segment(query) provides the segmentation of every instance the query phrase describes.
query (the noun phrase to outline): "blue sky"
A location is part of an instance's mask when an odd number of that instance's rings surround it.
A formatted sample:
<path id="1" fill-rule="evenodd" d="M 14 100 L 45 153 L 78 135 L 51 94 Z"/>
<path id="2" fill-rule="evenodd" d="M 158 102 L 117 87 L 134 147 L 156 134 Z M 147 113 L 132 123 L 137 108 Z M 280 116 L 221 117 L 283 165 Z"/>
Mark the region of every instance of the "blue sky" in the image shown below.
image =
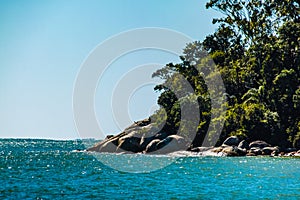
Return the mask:
<path id="1" fill-rule="evenodd" d="M 44 1 L 36 0 L 0 0 L 0 107 L 0 138 L 36 138 L 71 139 L 79 137 L 74 124 L 72 105 L 72 95 L 74 82 L 81 65 L 88 55 L 97 45 L 115 34 L 132 29 L 147 27 L 157 27 L 170 29 L 181 32 L 196 40 L 203 40 L 205 36 L 214 31 L 216 27 L 211 24 L 212 18 L 217 17 L 219 14 L 212 10 L 205 10 L 205 1 L 199 0 L 75 0 L 48 0 Z M 162 67 L 165 63 L 179 61 L 176 56 L 150 50 L 141 54 L 129 55 L 116 61 L 107 73 L 105 78 L 99 83 L 95 98 L 95 106 L 98 120 L 104 125 L 103 129 L 106 134 L 114 134 L 124 127 L 117 127 L 114 123 L 112 114 L 108 108 L 110 100 L 105 94 L 111 90 L 112 86 L 111 76 L 121 77 L 123 72 L 144 63 L 160 63 Z M 129 101 L 129 110 L 132 120 L 138 120 L 147 116 L 154 105 L 158 94 L 153 92 L 153 86 L 148 86 L 140 89 Z"/>

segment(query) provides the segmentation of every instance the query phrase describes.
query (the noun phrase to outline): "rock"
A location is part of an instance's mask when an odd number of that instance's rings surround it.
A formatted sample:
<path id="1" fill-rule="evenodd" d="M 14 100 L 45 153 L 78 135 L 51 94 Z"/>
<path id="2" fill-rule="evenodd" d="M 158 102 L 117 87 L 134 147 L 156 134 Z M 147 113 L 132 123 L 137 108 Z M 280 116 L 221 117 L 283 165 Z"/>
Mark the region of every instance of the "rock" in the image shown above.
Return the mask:
<path id="1" fill-rule="evenodd" d="M 285 151 L 283 152 L 287 153 L 296 152 L 298 150 L 295 148 L 287 148 L 283 150 Z"/>
<path id="2" fill-rule="evenodd" d="M 287 152 L 284 156 L 290 157 L 295 155 L 297 153 L 295 152 L 289 152 L 288 154 Z"/>
<path id="3" fill-rule="evenodd" d="M 172 152 L 185 150 L 189 147 L 189 143 L 182 137 L 177 135 L 171 135 L 169 136 L 157 144 L 157 148 L 159 149 L 157 153 L 163 154 L 167 153 L 171 153 Z"/>
<path id="4" fill-rule="evenodd" d="M 135 153 L 141 152 L 143 149 L 142 150 L 140 145 L 141 137 L 140 139 L 141 135 L 139 132 L 135 131 L 132 132 L 124 136 L 120 138 L 119 137 L 118 144 L 118 148 L 117 150 L 118 152 L 123 151 L 127 151 Z"/>
<path id="5" fill-rule="evenodd" d="M 224 152 L 226 156 L 242 156 L 246 155 L 246 151 L 239 148 L 235 146 L 227 146 L 229 147 L 225 147 L 222 151 L 223 154 Z"/>
<path id="6" fill-rule="evenodd" d="M 143 134 L 143 135 L 140 141 L 140 145 L 141 149 L 145 150 L 148 144 L 155 139 L 154 136 L 147 137 L 147 134 Z"/>
<path id="7" fill-rule="evenodd" d="M 252 153 L 247 153 L 246 156 L 256 156 L 256 154 Z"/>
<path id="8" fill-rule="evenodd" d="M 146 126 L 150 124 L 151 123 L 151 119 L 149 118 L 147 119 L 145 119 L 140 121 L 134 122 L 136 125 L 141 126 Z"/>
<path id="9" fill-rule="evenodd" d="M 101 146 L 97 152 L 104 152 L 113 153 L 117 152 L 117 144 L 118 138 L 114 138 L 116 139 L 110 140 L 108 141 Z"/>
<path id="10" fill-rule="evenodd" d="M 249 146 L 250 149 L 256 147 L 262 149 L 266 147 L 270 147 L 272 146 L 264 141 L 262 141 L 258 140 L 258 141 L 251 142 Z"/>
<path id="11" fill-rule="evenodd" d="M 246 141 L 244 140 L 240 142 L 238 146 L 239 148 L 249 150 L 250 148 L 249 147 L 249 143 Z"/>
<path id="12" fill-rule="evenodd" d="M 293 155 L 296 157 L 300 157 L 300 153 L 297 152 Z"/>
<path id="13" fill-rule="evenodd" d="M 225 147 L 222 151 L 222 153 L 225 153 L 227 157 L 228 156 L 238 156 L 238 153 L 236 152 L 234 147 L 232 146 L 227 146 L 229 147 Z"/>
<path id="14" fill-rule="evenodd" d="M 157 149 L 157 144 L 161 142 L 161 140 L 157 139 L 155 139 L 151 141 L 147 146 L 145 150 L 145 153 L 149 153 L 157 150 L 158 148 Z"/>
<path id="15" fill-rule="evenodd" d="M 127 134 L 123 132 L 119 134 L 118 135 L 109 137 L 109 138 L 102 141 L 96 144 L 92 147 L 87 149 L 87 151 L 103 152 L 114 153 L 115 153 L 117 149 L 118 143 L 119 138 Z"/>
<path id="16" fill-rule="evenodd" d="M 159 139 L 162 140 L 168 137 L 170 134 L 169 134 L 165 132 L 159 132 L 155 135 L 155 139 Z"/>
<path id="17" fill-rule="evenodd" d="M 141 140 L 140 141 L 140 145 L 141 149 L 145 150 L 147 145 L 153 140 L 156 139 L 160 139 L 158 138 L 157 137 L 158 133 L 157 132 L 159 131 L 157 127 L 155 127 L 150 124 L 148 125 L 143 127 Z"/>
<path id="18" fill-rule="evenodd" d="M 247 154 L 247 150 L 246 149 L 242 149 L 238 147 L 237 148 L 237 152 L 239 155 L 240 156 L 245 156 Z"/>
<path id="19" fill-rule="evenodd" d="M 87 151 L 103 152 L 114 153 L 116 152 L 117 147 L 118 143 L 116 142 L 118 142 L 118 138 L 112 138 L 112 139 L 102 142 L 101 142 L 97 144 L 93 147 L 89 148 Z"/>
<path id="20" fill-rule="evenodd" d="M 271 154 L 271 156 L 279 156 L 279 152 L 273 151 Z"/>
<path id="21" fill-rule="evenodd" d="M 277 147 L 266 147 L 262 149 L 262 155 L 271 155 L 271 154 L 275 155 L 279 153 L 279 148 Z"/>
<path id="22" fill-rule="evenodd" d="M 252 147 L 248 152 L 248 153 L 253 154 L 256 156 L 258 155 L 262 155 L 262 151 L 261 148 L 257 147 Z"/>
<path id="23" fill-rule="evenodd" d="M 148 120 L 141 120 L 143 121 L 136 122 L 127 128 L 121 133 L 117 135 L 114 136 L 110 135 L 108 136 L 101 142 L 88 149 L 88 151 L 104 152 L 108 152 L 113 153 L 119 152 L 132 153 L 130 152 L 136 153 L 143 152 L 146 148 L 149 143 L 154 139 L 156 139 L 155 136 L 159 131 L 157 127 L 150 123 L 152 121 Z"/>
<path id="24" fill-rule="evenodd" d="M 223 143 L 223 145 L 234 146 L 238 146 L 240 141 L 237 136 L 231 136 L 227 138 Z"/>
<path id="25" fill-rule="evenodd" d="M 124 132 L 128 133 L 134 131 L 141 130 L 143 128 L 150 129 L 152 126 L 151 122 L 150 124 L 151 121 L 147 119 L 146 119 L 144 120 L 143 120 L 135 122 L 124 130 Z"/>
<path id="26" fill-rule="evenodd" d="M 285 153 L 283 152 L 281 152 L 277 155 L 280 156 L 284 156 Z"/>
<path id="27" fill-rule="evenodd" d="M 106 140 L 110 139 L 115 136 L 113 135 L 107 135 L 105 139 Z"/>
<path id="28" fill-rule="evenodd" d="M 223 152 L 221 151 L 225 148 L 221 146 L 222 147 L 216 147 L 211 150 L 212 152 L 216 153 Z"/>
<path id="29" fill-rule="evenodd" d="M 189 151 L 194 152 L 202 152 L 209 151 L 213 149 L 213 147 L 197 147 L 193 148 Z"/>

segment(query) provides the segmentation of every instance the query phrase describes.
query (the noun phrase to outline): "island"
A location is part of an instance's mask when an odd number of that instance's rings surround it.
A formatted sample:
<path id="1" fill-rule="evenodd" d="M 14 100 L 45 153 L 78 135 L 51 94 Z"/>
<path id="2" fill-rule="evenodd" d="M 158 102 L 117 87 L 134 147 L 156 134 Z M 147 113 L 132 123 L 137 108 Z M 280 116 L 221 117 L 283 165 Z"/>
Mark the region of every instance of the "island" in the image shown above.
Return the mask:
<path id="1" fill-rule="evenodd" d="M 234 1 L 219 1 L 211 0 L 206 4 L 206 8 L 211 8 L 221 13 L 221 17 L 213 20 L 213 24 L 218 24 L 215 32 L 209 35 L 202 41 L 197 41 L 187 44 L 180 59 L 180 63 L 168 63 L 162 68 L 153 73 L 153 77 L 162 79 L 163 83 L 153 88 L 160 93 L 157 102 L 160 107 L 150 118 L 136 122 L 117 135 L 108 137 L 87 151 L 122 153 L 166 153 L 184 150 L 212 155 L 242 156 L 267 155 L 278 156 L 282 155 L 299 156 L 300 140 L 300 26 L 299 3 L 292 3 L 272 1 L 252 1 L 241 3 Z M 212 146 L 204 146 L 203 141 L 206 136 L 209 140 L 218 137 Z M 220 129 L 219 134 L 207 133 L 211 123 L 216 124 L 212 129 Z M 193 106 L 195 102 L 199 106 L 195 109 L 186 105 Z M 224 101 L 215 99 L 222 96 Z M 195 132 L 193 138 L 188 135 Z M 219 108 L 213 105 L 220 103 Z M 218 81 L 220 75 L 222 82 Z M 212 83 L 209 87 L 207 83 Z M 224 90 L 219 89 L 224 86 Z"/>

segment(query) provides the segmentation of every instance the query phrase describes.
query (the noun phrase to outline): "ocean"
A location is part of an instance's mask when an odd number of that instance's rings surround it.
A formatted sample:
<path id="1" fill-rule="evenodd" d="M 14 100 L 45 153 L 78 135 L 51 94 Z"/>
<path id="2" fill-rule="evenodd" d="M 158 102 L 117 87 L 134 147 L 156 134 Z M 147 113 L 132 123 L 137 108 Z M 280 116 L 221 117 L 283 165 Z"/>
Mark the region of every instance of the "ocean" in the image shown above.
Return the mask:
<path id="1" fill-rule="evenodd" d="M 300 159 L 294 158 L 250 157 L 208 157 L 180 155 L 175 154 L 164 156 L 103 154 L 73 151 L 86 148 L 80 140 L 62 141 L 27 139 L 0 139 L 0 199 L 300 199 Z M 90 140 L 88 144 L 92 144 L 96 141 Z"/>

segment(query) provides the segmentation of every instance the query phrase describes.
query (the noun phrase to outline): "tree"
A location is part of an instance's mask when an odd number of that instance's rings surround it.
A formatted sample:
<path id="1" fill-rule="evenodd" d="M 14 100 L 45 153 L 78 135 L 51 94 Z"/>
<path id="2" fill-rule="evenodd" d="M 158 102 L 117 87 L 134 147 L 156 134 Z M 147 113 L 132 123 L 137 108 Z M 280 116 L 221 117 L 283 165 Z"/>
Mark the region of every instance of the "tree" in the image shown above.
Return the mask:
<path id="1" fill-rule="evenodd" d="M 204 138 L 210 123 L 213 121 L 226 119 L 218 144 L 222 143 L 228 135 L 236 135 L 250 141 L 259 139 L 284 147 L 291 146 L 300 147 L 300 50 L 300 29 L 299 0 L 210 0 L 206 6 L 222 13 L 223 17 L 218 19 L 214 19 L 212 23 L 218 23 L 220 27 L 212 34 L 207 36 L 203 42 L 197 41 L 187 45 L 181 58 L 181 62 L 176 64 L 171 63 L 162 69 L 152 74 L 168 82 L 172 80 L 175 84 L 180 76 L 184 76 L 195 92 L 195 96 L 200 106 L 200 119 L 195 140 L 192 146 L 200 146 Z M 166 130 L 179 130 L 181 115 L 180 102 L 188 100 L 190 93 L 186 93 L 183 85 L 176 85 L 180 98 L 162 83 L 154 88 L 162 92 L 158 100 L 158 104 L 165 109 L 168 116 Z M 212 109 L 211 102 L 213 96 L 213 91 L 209 91 L 205 82 L 206 78 L 213 79 L 216 72 L 212 70 L 209 60 L 205 50 L 213 60 L 222 76 L 226 91 L 223 95 L 227 97 L 227 101 L 224 105 L 228 109 L 226 115 L 218 118 L 213 118 L 219 109 Z M 197 69 L 201 68 L 201 74 Z M 187 127 L 185 132 L 189 132 Z"/>

